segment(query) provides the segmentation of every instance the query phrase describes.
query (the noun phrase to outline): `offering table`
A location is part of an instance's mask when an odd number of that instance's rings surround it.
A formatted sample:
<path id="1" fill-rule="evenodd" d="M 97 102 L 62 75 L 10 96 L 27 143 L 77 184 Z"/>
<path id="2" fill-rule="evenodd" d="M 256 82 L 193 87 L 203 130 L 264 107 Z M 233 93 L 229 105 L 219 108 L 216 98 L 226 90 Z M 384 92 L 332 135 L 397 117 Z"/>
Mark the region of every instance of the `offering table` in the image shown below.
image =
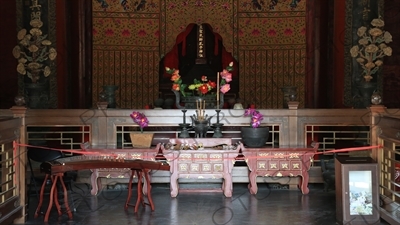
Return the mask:
<path id="1" fill-rule="evenodd" d="M 222 191 L 226 197 L 232 197 L 232 191 L 233 187 L 232 182 L 232 170 L 237 156 L 240 150 L 240 146 L 232 146 L 231 139 L 225 138 L 201 138 L 197 139 L 189 138 L 184 138 L 180 139 L 170 139 L 170 143 L 166 144 L 171 146 L 162 146 L 162 151 L 170 166 L 171 177 L 170 181 L 171 197 L 177 197 L 179 190 L 178 178 L 203 179 L 216 179 L 223 178 L 222 187 L 220 191 Z M 198 149 L 192 149 L 192 146 L 199 147 Z M 190 149 L 181 149 L 186 147 Z M 197 190 L 200 191 L 207 191 L 205 190 Z"/>
<path id="2" fill-rule="evenodd" d="M 258 189 L 256 180 L 257 176 L 274 177 L 281 177 L 285 176 L 292 177 L 300 177 L 298 185 L 304 195 L 309 193 L 308 184 L 309 176 L 308 171 L 310 168 L 312 159 L 318 148 L 318 143 L 313 143 L 312 147 L 292 147 L 284 148 L 286 147 L 274 148 L 246 148 L 241 143 L 241 148 L 246 162 L 249 169 L 249 189 L 251 194 L 257 194 Z"/>

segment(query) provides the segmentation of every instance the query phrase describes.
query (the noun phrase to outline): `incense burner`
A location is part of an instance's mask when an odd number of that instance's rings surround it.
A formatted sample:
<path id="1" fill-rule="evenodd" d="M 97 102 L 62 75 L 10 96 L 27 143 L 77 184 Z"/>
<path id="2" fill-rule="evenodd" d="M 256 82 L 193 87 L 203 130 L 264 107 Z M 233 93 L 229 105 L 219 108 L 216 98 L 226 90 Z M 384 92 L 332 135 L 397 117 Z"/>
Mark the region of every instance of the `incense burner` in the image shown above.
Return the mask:
<path id="1" fill-rule="evenodd" d="M 212 117 L 213 116 L 209 117 L 207 115 L 204 117 L 200 117 L 193 115 L 194 116 L 190 116 L 192 120 L 192 125 L 195 132 L 195 137 L 198 138 L 205 138 L 209 129 L 210 129 L 210 121 Z"/>

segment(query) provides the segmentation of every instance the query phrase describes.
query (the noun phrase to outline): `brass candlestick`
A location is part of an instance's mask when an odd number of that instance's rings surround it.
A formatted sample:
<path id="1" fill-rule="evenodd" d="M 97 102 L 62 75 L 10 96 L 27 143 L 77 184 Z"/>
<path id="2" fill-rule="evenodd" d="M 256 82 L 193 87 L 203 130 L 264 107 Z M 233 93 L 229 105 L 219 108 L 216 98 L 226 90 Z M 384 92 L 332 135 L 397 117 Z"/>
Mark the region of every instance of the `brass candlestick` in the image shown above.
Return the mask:
<path id="1" fill-rule="evenodd" d="M 218 109 L 214 111 L 218 112 L 217 113 L 217 123 L 215 123 L 213 124 L 214 130 L 213 138 L 222 138 L 223 136 L 222 132 L 221 131 L 221 127 L 224 125 L 218 122 L 220 122 L 219 119 L 219 114 L 221 110 L 219 109 Z"/>

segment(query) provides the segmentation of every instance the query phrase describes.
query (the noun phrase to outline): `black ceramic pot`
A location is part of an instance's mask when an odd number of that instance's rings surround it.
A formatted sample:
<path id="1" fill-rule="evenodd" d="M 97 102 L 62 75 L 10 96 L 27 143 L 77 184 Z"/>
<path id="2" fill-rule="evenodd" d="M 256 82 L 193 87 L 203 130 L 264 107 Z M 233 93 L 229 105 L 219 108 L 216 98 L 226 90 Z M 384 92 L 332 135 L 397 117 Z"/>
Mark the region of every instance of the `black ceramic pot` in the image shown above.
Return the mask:
<path id="1" fill-rule="evenodd" d="M 49 108 L 49 91 L 47 83 L 27 83 L 26 85 L 25 83 L 25 88 L 27 103 L 29 108 L 34 109 L 45 109 Z"/>
<path id="2" fill-rule="evenodd" d="M 356 105 L 359 105 L 360 106 L 355 108 L 363 108 L 370 107 L 371 105 L 371 97 L 374 92 L 377 88 L 377 83 L 371 82 L 361 82 L 361 83 L 357 85 L 357 89 L 361 98 L 359 103 Z"/>
<path id="3" fill-rule="evenodd" d="M 256 148 L 265 146 L 269 136 L 269 128 L 267 127 L 260 127 L 256 128 L 248 127 L 242 127 L 241 130 L 242 141 L 246 147 Z"/>

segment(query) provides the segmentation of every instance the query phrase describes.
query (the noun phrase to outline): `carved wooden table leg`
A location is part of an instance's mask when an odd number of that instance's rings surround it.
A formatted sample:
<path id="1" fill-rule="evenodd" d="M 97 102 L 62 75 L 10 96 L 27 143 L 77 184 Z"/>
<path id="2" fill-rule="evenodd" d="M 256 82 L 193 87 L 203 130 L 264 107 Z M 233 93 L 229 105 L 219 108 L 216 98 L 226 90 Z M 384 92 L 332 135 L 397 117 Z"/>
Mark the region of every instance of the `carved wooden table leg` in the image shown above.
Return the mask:
<path id="1" fill-rule="evenodd" d="M 255 171 L 250 171 L 249 174 L 249 188 L 250 194 L 257 194 L 258 190 L 257 181 L 256 183 L 257 176 L 257 172 Z"/>
<path id="2" fill-rule="evenodd" d="M 232 189 L 233 191 L 232 182 L 232 175 L 229 173 L 224 173 L 224 177 L 223 186 L 224 195 L 227 197 L 232 197 Z"/>
<path id="3" fill-rule="evenodd" d="M 178 176 L 177 171 L 174 171 L 171 175 L 170 180 L 171 178 L 170 185 L 171 193 L 171 197 L 176 197 L 178 194 Z"/>
<path id="4" fill-rule="evenodd" d="M 303 174 L 300 178 L 299 182 L 300 188 L 303 194 L 308 194 L 309 192 L 308 183 L 309 177 L 307 172 L 303 172 Z"/>
<path id="5" fill-rule="evenodd" d="M 92 170 L 91 179 L 90 177 L 92 187 L 91 194 L 93 195 L 97 195 L 98 191 L 99 184 L 98 183 L 99 170 L 98 169 L 94 169 Z"/>

